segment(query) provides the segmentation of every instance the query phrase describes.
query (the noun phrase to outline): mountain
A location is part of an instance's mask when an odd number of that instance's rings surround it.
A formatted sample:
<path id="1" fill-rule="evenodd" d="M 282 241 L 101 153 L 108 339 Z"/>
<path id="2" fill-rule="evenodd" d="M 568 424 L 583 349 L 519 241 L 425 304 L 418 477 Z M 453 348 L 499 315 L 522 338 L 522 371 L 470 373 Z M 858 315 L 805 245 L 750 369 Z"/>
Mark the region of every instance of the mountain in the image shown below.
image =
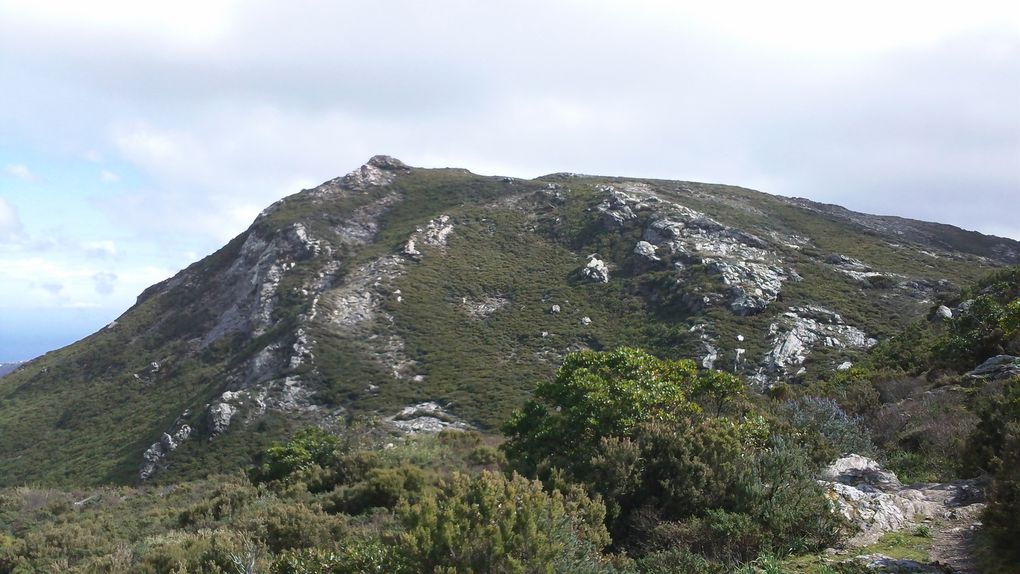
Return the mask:
<path id="1" fill-rule="evenodd" d="M 218 251 L 143 292 L 135 305 L 110 325 L 80 342 L 34 360 L 0 380 L 0 482 L 75 484 L 192 477 L 239 465 L 297 426 L 367 416 L 408 432 L 453 426 L 495 429 L 572 350 L 638 346 L 664 357 L 696 357 L 703 367 L 735 371 L 760 387 L 780 382 L 803 383 L 850 365 L 862 352 L 931 310 L 934 302 L 999 267 L 1020 262 L 1020 243 L 938 224 L 860 214 L 837 207 L 725 185 L 559 173 L 531 180 L 479 176 L 462 169 L 421 169 L 378 155 L 353 172 L 273 203 L 247 230 Z"/>
<path id="2" fill-rule="evenodd" d="M 19 367 L 23 363 L 19 362 L 0 362 L 0 377 L 1 377 L 13 371 Z"/>

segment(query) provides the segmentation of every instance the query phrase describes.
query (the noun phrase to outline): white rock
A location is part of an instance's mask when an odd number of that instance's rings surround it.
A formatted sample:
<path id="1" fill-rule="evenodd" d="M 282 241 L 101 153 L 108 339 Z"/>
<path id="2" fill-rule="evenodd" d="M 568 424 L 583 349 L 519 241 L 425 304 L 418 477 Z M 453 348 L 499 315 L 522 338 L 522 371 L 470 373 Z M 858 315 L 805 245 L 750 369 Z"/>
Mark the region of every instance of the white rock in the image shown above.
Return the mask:
<path id="1" fill-rule="evenodd" d="M 583 276 L 595 282 L 602 283 L 608 283 L 609 279 L 609 270 L 607 264 L 596 255 L 591 255 L 587 264 L 582 270 Z"/>
<path id="2" fill-rule="evenodd" d="M 649 261 L 656 262 L 661 260 L 656 254 L 656 247 L 650 243 L 642 240 L 637 242 L 633 251 L 634 254 Z"/>

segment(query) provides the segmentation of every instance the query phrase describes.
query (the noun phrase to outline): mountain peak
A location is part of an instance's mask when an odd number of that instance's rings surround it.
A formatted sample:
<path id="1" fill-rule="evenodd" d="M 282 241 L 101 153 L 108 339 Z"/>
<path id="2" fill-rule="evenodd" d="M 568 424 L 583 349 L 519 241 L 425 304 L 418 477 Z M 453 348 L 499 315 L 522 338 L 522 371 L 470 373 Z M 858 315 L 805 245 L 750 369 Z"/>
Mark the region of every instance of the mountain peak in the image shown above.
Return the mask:
<path id="1" fill-rule="evenodd" d="M 410 167 L 400 160 L 391 156 L 385 155 L 375 155 L 370 158 L 366 164 L 366 165 L 386 170 L 397 171 L 410 169 Z"/>

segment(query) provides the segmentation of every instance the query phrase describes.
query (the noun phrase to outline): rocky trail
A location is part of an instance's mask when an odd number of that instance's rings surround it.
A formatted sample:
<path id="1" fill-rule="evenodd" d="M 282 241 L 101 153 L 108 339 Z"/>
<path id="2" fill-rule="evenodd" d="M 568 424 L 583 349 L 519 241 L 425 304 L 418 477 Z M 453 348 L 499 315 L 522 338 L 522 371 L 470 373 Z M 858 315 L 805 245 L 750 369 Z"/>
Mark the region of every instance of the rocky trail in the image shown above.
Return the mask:
<path id="1" fill-rule="evenodd" d="M 984 506 L 982 486 L 978 480 L 959 480 L 947 483 L 902 485 L 894 473 L 884 469 L 876 461 L 851 453 L 830 465 L 823 474 L 823 482 L 836 508 L 859 532 L 848 542 L 848 548 L 835 551 L 835 555 L 851 553 L 854 549 L 866 548 L 876 543 L 887 532 L 901 531 L 928 532 L 932 539 L 928 560 L 922 561 L 896 558 L 879 554 L 864 554 L 851 559 L 864 563 L 875 573 L 956 574 L 979 574 L 974 551 L 975 538 Z"/>

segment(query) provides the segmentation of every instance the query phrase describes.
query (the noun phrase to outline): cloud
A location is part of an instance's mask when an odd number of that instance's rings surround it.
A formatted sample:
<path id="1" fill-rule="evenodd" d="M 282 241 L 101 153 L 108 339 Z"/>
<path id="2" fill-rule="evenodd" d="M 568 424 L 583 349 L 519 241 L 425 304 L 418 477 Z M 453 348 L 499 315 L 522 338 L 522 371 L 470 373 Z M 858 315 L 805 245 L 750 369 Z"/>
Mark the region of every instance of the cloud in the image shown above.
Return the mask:
<path id="1" fill-rule="evenodd" d="M 9 175 L 24 181 L 32 182 L 37 181 L 37 177 L 25 164 L 8 164 L 5 168 L 6 173 Z"/>
<path id="2" fill-rule="evenodd" d="M 113 293 L 115 284 L 118 278 L 116 274 L 105 272 L 99 272 L 93 275 L 93 280 L 96 292 L 101 295 L 105 296 Z"/>
<path id="3" fill-rule="evenodd" d="M 15 207 L 5 199 L 0 198 L 0 242 L 14 240 L 20 238 L 23 232 L 22 222 Z"/>
<path id="4" fill-rule="evenodd" d="M 102 170 L 99 175 L 101 181 L 105 183 L 118 183 L 122 180 L 119 175 L 111 171 L 107 170 Z"/>
<path id="5" fill-rule="evenodd" d="M 117 255 L 118 251 L 115 242 L 110 240 L 100 240 L 98 241 L 89 241 L 81 244 L 81 248 L 89 255 L 95 257 L 112 257 Z"/>

